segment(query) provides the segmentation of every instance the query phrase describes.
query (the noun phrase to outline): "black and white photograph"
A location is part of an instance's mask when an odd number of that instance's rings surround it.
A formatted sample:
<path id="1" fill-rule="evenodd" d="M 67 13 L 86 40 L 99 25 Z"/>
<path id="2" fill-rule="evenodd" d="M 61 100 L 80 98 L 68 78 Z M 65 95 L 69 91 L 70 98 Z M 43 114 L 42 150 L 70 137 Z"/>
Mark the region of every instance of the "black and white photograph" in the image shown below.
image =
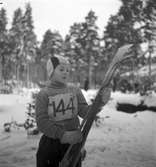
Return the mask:
<path id="1" fill-rule="evenodd" d="M 0 0 L 0 167 L 156 167 L 156 49 L 156 5 L 155 0 L 37 0 Z"/>

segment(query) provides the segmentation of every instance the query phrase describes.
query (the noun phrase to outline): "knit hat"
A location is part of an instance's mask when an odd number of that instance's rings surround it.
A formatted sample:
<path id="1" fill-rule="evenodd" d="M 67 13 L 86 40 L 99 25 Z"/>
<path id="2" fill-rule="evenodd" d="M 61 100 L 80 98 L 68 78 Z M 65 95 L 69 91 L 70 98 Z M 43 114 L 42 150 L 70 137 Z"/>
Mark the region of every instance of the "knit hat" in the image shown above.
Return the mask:
<path id="1" fill-rule="evenodd" d="M 69 63 L 68 59 L 62 56 L 54 56 L 50 58 L 47 62 L 47 73 L 48 77 L 50 77 L 55 69 L 59 64 L 69 64 Z"/>

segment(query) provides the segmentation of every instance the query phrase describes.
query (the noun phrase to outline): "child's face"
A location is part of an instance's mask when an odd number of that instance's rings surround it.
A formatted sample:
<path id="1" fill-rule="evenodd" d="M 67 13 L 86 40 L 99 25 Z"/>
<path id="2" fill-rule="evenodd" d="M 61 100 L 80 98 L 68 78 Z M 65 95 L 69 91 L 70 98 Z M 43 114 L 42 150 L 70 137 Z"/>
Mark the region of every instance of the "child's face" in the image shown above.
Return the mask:
<path id="1" fill-rule="evenodd" d="M 63 83 L 67 83 L 69 76 L 70 69 L 70 65 L 68 64 L 64 64 L 63 63 L 59 64 L 55 69 L 52 77 L 53 80 L 59 82 Z"/>

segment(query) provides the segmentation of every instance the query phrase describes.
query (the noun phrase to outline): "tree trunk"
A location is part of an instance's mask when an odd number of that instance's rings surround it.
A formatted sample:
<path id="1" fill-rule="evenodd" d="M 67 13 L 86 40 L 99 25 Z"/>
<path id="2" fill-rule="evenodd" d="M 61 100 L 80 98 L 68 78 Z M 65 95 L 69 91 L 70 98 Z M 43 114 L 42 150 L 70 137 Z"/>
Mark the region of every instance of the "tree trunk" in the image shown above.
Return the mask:
<path id="1" fill-rule="evenodd" d="M 151 55 L 151 51 L 149 51 L 149 57 L 148 61 L 149 65 L 149 75 L 150 85 L 149 85 L 151 89 L 152 80 L 151 79 L 151 68 L 152 60 Z"/>
<path id="2" fill-rule="evenodd" d="M 1 58 L 1 78 L 3 83 L 7 82 L 6 81 L 5 78 L 4 74 L 5 76 L 5 68 L 4 70 L 5 66 L 5 62 L 4 55 L 2 55 Z"/>
<path id="3" fill-rule="evenodd" d="M 88 81 L 88 90 L 91 86 L 92 82 L 92 71 L 91 60 L 91 56 L 89 52 L 88 61 L 88 69 L 87 73 Z"/>
<path id="4" fill-rule="evenodd" d="M 2 76 L 2 63 L 0 61 L 0 81 L 1 83 L 3 79 Z"/>
<path id="5" fill-rule="evenodd" d="M 149 76 L 151 80 L 151 50 L 149 53 L 148 65 L 149 63 Z"/>
<path id="6" fill-rule="evenodd" d="M 19 65 L 17 63 L 16 68 L 16 78 L 18 85 L 19 83 Z"/>
<path id="7" fill-rule="evenodd" d="M 27 66 L 27 86 L 29 89 L 30 83 L 29 85 L 30 81 L 30 74 L 29 70 L 30 72 L 29 63 L 28 61 Z"/>
<path id="8" fill-rule="evenodd" d="M 80 82 L 80 77 L 79 73 L 80 69 L 80 65 L 78 60 L 76 60 L 76 64 L 75 73 L 75 78 L 74 76 L 76 84 L 78 84 L 79 86 Z"/>

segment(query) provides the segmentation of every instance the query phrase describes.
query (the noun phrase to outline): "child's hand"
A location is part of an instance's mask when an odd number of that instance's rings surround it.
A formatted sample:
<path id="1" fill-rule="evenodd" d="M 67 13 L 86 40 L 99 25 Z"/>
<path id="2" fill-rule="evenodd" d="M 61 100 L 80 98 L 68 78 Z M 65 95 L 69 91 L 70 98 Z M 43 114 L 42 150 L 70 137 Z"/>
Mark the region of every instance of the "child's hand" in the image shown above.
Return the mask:
<path id="1" fill-rule="evenodd" d="M 82 141 L 82 135 L 80 130 L 76 130 L 74 131 L 66 131 L 63 135 L 61 139 L 61 143 L 63 144 L 67 143 L 70 144 L 74 144 L 78 143 Z"/>

